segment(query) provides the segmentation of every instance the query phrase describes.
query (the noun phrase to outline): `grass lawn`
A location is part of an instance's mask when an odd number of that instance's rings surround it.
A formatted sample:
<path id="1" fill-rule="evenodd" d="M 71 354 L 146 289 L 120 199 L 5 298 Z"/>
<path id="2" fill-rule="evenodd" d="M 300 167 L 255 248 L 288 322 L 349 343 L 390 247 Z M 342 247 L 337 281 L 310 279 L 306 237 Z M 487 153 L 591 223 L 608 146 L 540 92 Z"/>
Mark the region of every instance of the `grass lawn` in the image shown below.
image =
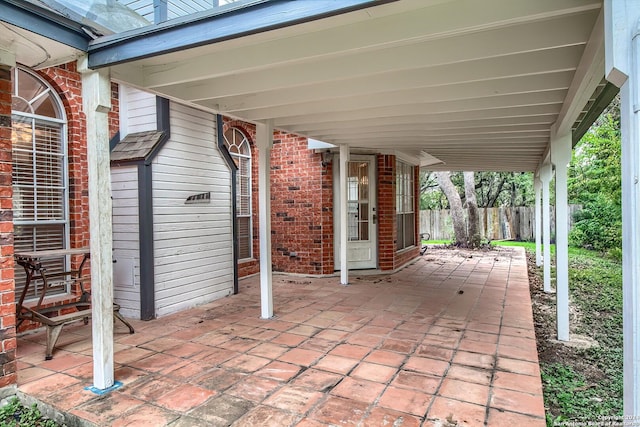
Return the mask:
<path id="1" fill-rule="evenodd" d="M 623 412 L 622 373 L 623 351 L 622 314 L 622 268 L 619 261 L 607 258 L 596 252 L 574 248 L 569 248 L 569 268 L 571 319 L 571 334 L 584 336 L 594 340 L 597 345 L 585 349 L 569 347 L 553 341 L 556 337 L 555 314 L 555 295 L 543 293 L 541 279 L 542 269 L 535 267 L 535 243 L 495 242 L 496 245 L 513 246 L 522 246 L 526 248 L 534 262 L 530 269 L 531 290 L 546 413 L 548 427 L 563 421 L 586 422 L 599 422 L 606 416 L 622 417 Z"/>

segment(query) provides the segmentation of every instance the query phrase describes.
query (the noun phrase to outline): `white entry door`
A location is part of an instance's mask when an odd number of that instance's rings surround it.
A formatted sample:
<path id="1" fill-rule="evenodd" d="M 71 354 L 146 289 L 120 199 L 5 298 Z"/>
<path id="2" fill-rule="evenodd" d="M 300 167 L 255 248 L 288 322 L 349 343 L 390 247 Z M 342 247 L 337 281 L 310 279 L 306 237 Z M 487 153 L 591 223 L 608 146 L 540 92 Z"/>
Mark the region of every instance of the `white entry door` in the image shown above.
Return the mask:
<path id="1" fill-rule="evenodd" d="M 377 267 L 377 229 L 375 156 L 363 156 L 351 155 L 348 164 L 347 191 L 348 195 L 347 199 L 348 215 L 347 223 L 348 237 L 348 269 L 368 269 Z M 334 191 L 335 266 L 336 271 L 341 269 L 340 260 L 340 179 L 339 162 L 337 158 L 334 162 Z"/>

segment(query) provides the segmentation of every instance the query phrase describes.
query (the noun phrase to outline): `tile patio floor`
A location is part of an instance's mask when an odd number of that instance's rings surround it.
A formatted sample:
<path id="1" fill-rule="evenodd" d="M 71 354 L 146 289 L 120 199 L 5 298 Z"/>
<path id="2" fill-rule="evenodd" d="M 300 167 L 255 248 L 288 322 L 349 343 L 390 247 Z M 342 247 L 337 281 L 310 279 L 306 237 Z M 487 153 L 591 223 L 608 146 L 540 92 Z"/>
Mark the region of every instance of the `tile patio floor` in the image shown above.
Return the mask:
<path id="1" fill-rule="evenodd" d="M 274 320 L 259 320 L 259 278 L 255 277 L 240 280 L 240 294 L 181 313 L 149 322 L 133 321 L 137 333 L 130 335 L 120 322 L 116 323 L 115 344 L 116 379 L 124 386 L 101 397 L 83 389 L 92 383 L 90 325 L 65 326 L 51 361 L 44 361 L 44 336 L 42 331 L 18 337 L 19 391 L 67 413 L 69 423 L 80 420 L 102 426 L 343 426 L 544 426 L 544 412 L 524 250 L 504 249 L 470 254 L 464 251 L 432 249 L 413 264 L 392 275 L 364 275 L 353 272 L 350 286 L 339 286 L 338 279 L 274 275 Z"/>

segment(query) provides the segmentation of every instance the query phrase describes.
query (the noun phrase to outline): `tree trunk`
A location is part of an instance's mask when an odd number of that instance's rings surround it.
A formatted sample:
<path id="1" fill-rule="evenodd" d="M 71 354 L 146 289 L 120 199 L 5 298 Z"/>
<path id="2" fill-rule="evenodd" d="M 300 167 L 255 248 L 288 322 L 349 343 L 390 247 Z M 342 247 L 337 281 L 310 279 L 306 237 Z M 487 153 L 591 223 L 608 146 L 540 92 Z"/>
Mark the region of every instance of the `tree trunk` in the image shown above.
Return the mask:
<path id="1" fill-rule="evenodd" d="M 471 248 L 476 248 L 480 247 L 481 241 L 481 237 L 479 219 L 479 213 L 477 203 L 475 188 L 475 181 L 474 172 L 464 172 L 464 179 L 466 200 L 468 212 L 468 246 Z"/>
<path id="2" fill-rule="evenodd" d="M 455 246 L 466 246 L 467 236 L 463 209 L 460 196 L 450 177 L 450 172 L 437 172 L 436 177 L 439 185 L 449 202 L 450 210 L 454 230 Z"/>

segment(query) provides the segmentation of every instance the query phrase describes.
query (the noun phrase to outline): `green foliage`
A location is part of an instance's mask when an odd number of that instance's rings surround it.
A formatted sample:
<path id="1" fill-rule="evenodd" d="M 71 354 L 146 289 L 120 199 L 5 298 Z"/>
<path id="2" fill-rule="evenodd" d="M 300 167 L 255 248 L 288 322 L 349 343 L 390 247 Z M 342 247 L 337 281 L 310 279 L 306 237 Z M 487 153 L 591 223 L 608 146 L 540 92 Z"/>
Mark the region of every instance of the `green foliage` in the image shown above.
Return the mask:
<path id="1" fill-rule="evenodd" d="M 604 253 L 612 249 L 618 249 L 622 247 L 622 224 L 621 205 L 605 194 L 599 193 L 591 196 L 592 200 L 587 201 L 583 206 L 583 210 L 577 212 L 574 217 L 575 222 L 569 236 L 569 241 L 571 245 L 599 251 Z"/>
<path id="2" fill-rule="evenodd" d="M 35 404 L 28 408 L 22 405 L 22 404 L 17 398 L 13 398 L 9 403 L 0 409 L 0 427 L 58 427 L 58 424 L 52 420 L 43 417 Z"/>
<path id="3" fill-rule="evenodd" d="M 619 115 L 614 109 L 603 115 L 587 134 L 582 139 L 574 150 L 574 156 L 569 169 L 568 191 L 570 203 L 583 204 L 583 211 L 576 213 L 576 221 L 570 235 L 570 244 L 596 250 L 604 253 L 610 251 L 614 257 L 619 253 L 622 243 L 621 231 L 622 221 L 621 198 L 621 143 L 619 125 Z"/>

